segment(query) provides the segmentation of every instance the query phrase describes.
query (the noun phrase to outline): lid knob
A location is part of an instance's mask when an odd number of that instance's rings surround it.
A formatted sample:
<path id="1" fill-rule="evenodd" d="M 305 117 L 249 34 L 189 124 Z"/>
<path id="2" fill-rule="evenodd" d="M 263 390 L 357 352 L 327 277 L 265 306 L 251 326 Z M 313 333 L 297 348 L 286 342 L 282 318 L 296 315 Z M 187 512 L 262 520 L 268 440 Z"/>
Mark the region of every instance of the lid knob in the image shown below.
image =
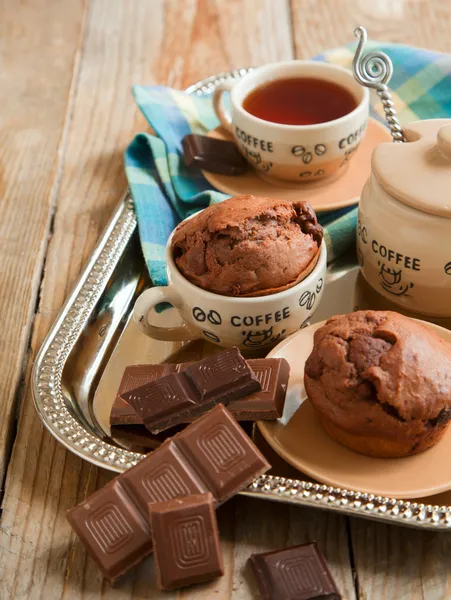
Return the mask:
<path id="1" fill-rule="evenodd" d="M 440 128 L 437 134 L 437 141 L 440 152 L 444 157 L 451 160 L 451 124 Z"/>

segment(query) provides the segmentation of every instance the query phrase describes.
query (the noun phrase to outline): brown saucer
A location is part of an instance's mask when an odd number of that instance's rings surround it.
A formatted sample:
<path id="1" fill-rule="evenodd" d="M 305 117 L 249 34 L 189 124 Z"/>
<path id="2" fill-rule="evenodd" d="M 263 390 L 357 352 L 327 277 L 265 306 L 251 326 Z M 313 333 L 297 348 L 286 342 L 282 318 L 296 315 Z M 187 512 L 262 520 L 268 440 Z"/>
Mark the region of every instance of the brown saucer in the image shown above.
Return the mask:
<path id="1" fill-rule="evenodd" d="M 297 184 L 289 182 L 277 182 L 260 177 L 255 170 L 249 169 L 245 174 L 234 176 L 229 176 L 202 171 L 206 179 L 217 189 L 232 196 L 240 194 L 251 194 L 259 196 L 276 196 L 281 199 L 308 201 L 317 213 L 340 209 L 357 203 L 363 187 L 371 172 L 371 156 L 374 148 L 381 143 L 391 141 L 391 136 L 387 128 L 373 118 L 369 118 L 367 132 L 354 157 L 350 161 L 349 166 L 341 176 L 329 178 L 323 181 Z M 208 132 L 209 136 L 221 139 L 233 139 L 221 127 Z"/>
<path id="2" fill-rule="evenodd" d="M 443 438 L 436 446 L 422 453 L 410 457 L 394 459 L 382 459 L 367 457 L 356 453 L 342 446 L 329 437 L 317 419 L 313 408 L 306 395 L 303 380 L 305 362 L 311 351 L 313 344 L 313 333 L 325 322 L 321 322 L 300 331 L 287 339 L 277 346 L 269 353 L 268 357 L 283 357 L 290 363 L 291 371 L 286 405 L 282 419 L 275 421 L 258 422 L 258 427 L 268 443 L 282 458 L 302 472 L 323 483 L 337 487 L 372 493 L 376 495 L 400 498 L 414 498 L 431 496 L 451 489 L 451 428 L 448 429 Z M 421 322 L 444 339 L 451 342 L 451 331 L 430 323 Z"/>

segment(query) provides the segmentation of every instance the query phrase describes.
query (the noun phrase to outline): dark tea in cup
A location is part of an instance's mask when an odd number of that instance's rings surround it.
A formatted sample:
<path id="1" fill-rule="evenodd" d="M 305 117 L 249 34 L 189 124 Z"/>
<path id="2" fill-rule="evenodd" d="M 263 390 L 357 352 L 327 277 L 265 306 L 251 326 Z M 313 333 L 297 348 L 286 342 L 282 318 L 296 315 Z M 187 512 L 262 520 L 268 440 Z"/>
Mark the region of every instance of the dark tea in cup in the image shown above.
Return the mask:
<path id="1" fill-rule="evenodd" d="M 365 132 L 369 113 L 369 90 L 356 81 L 351 71 L 338 66 L 316 61 L 299 61 L 295 60 L 265 65 L 249 72 L 239 79 L 231 78 L 219 83 L 213 94 L 213 107 L 221 124 L 231 135 L 238 149 L 261 177 L 278 185 L 280 180 L 297 183 L 316 182 L 344 171 L 352 159 Z M 230 92 L 229 104 L 224 103 L 223 96 L 224 92 Z"/>
<path id="2" fill-rule="evenodd" d="M 333 121 L 347 115 L 357 107 L 358 102 L 351 92 L 332 81 L 311 77 L 298 77 L 273 80 L 259 86 L 249 93 L 245 98 L 242 105 L 245 110 L 252 115 L 266 121 L 288 125 L 311 125 Z"/>

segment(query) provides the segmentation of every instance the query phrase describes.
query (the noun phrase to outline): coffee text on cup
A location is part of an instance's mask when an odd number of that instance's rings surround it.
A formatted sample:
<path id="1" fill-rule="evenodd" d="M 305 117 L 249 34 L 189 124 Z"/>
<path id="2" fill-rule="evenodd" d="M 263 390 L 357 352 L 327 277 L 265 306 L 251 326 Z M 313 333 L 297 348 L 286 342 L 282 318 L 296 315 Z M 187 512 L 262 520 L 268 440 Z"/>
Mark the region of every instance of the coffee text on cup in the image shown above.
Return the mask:
<path id="1" fill-rule="evenodd" d="M 239 127 L 235 126 L 235 132 L 238 138 L 246 144 L 255 148 L 259 148 L 262 151 L 273 152 L 273 143 L 268 141 L 262 140 L 251 135 L 240 129 Z"/>
<path id="2" fill-rule="evenodd" d="M 274 313 L 267 313 L 263 315 L 250 315 L 242 317 L 240 316 L 231 316 L 231 324 L 236 327 L 246 326 L 244 327 L 258 326 L 262 324 L 267 324 L 275 322 L 279 322 L 286 319 L 290 316 L 289 307 L 284 307 L 283 309 L 279 310 Z"/>

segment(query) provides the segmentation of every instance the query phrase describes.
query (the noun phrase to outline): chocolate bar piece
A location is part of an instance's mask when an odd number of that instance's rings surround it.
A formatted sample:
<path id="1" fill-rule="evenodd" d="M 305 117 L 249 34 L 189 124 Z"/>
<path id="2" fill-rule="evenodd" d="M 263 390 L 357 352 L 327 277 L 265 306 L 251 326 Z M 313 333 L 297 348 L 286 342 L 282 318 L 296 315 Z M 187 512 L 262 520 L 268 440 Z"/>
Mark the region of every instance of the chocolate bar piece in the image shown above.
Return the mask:
<path id="1" fill-rule="evenodd" d="M 251 359 L 247 361 L 250 367 L 254 373 L 261 386 L 261 390 L 241 399 L 234 400 L 228 404 L 228 409 L 237 420 L 247 420 L 251 421 L 276 419 L 282 416 L 284 407 L 290 371 L 290 365 L 284 358 L 272 358 L 270 359 Z"/>
<path id="2" fill-rule="evenodd" d="M 195 134 L 188 134 L 183 138 L 182 143 L 185 163 L 187 167 L 197 167 L 210 172 L 233 176 L 243 173 L 247 170 L 247 163 L 245 159 L 238 150 L 234 142 Z"/>
<path id="3" fill-rule="evenodd" d="M 118 477 L 67 513 L 68 520 L 74 530 L 85 546 L 88 552 L 97 563 L 104 576 L 112 582 L 142 560 L 147 555 L 152 552 L 152 542 L 150 530 L 147 520 L 124 491 L 120 482 Z"/>
<path id="4" fill-rule="evenodd" d="M 261 390 L 261 385 L 237 348 L 232 348 L 192 364 L 181 372 L 177 372 L 167 375 L 133 390 L 122 394 L 123 399 L 127 401 L 138 414 L 149 431 L 155 434 L 188 420 L 192 420 L 218 403 L 227 404 L 231 401 Z"/>
<path id="5" fill-rule="evenodd" d="M 110 414 L 110 425 L 131 425 L 142 424 L 142 420 L 137 413 L 121 396 L 125 393 L 147 384 L 169 374 L 182 371 L 193 363 L 190 362 L 175 364 L 165 363 L 150 365 L 152 364 L 129 365 L 125 370 L 118 389 L 117 395 Z"/>
<path id="6" fill-rule="evenodd" d="M 258 586 L 263 600 L 340 600 L 341 596 L 336 586 L 324 557 L 315 542 L 309 543 L 277 551 L 252 555 L 250 561 L 257 580 Z"/>
<path id="7" fill-rule="evenodd" d="M 246 361 L 261 385 L 261 391 L 252 394 L 243 398 L 230 401 L 227 407 L 237 420 L 268 420 L 282 417 L 290 370 L 289 363 L 284 359 L 272 359 L 250 359 Z M 181 363 L 178 364 L 142 365 L 130 366 L 126 368 L 119 388 L 117 397 L 113 405 L 110 416 L 110 425 L 127 425 L 143 423 L 141 418 L 127 402 L 121 398 L 121 394 L 134 388 L 126 385 L 133 385 L 133 376 L 139 377 L 140 385 L 153 381 L 172 372 L 179 372 L 194 363 Z"/>
<path id="8" fill-rule="evenodd" d="M 137 464 L 120 475 L 106 486 L 67 513 L 67 518 L 81 540 L 106 577 L 113 581 L 152 550 L 150 531 L 147 524 L 149 504 L 191 495 L 210 492 L 217 506 L 248 485 L 252 480 L 269 469 L 270 465 L 223 405 L 219 405 L 167 441 Z"/>
<path id="9" fill-rule="evenodd" d="M 152 535 L 158 589 L 169 590 L 211 580 L 224 574 L 223 563 L 217 523 L 212 494 L 206 493 L 174 499 L 165 502 L 149 504 L 149 516 Z"/>

